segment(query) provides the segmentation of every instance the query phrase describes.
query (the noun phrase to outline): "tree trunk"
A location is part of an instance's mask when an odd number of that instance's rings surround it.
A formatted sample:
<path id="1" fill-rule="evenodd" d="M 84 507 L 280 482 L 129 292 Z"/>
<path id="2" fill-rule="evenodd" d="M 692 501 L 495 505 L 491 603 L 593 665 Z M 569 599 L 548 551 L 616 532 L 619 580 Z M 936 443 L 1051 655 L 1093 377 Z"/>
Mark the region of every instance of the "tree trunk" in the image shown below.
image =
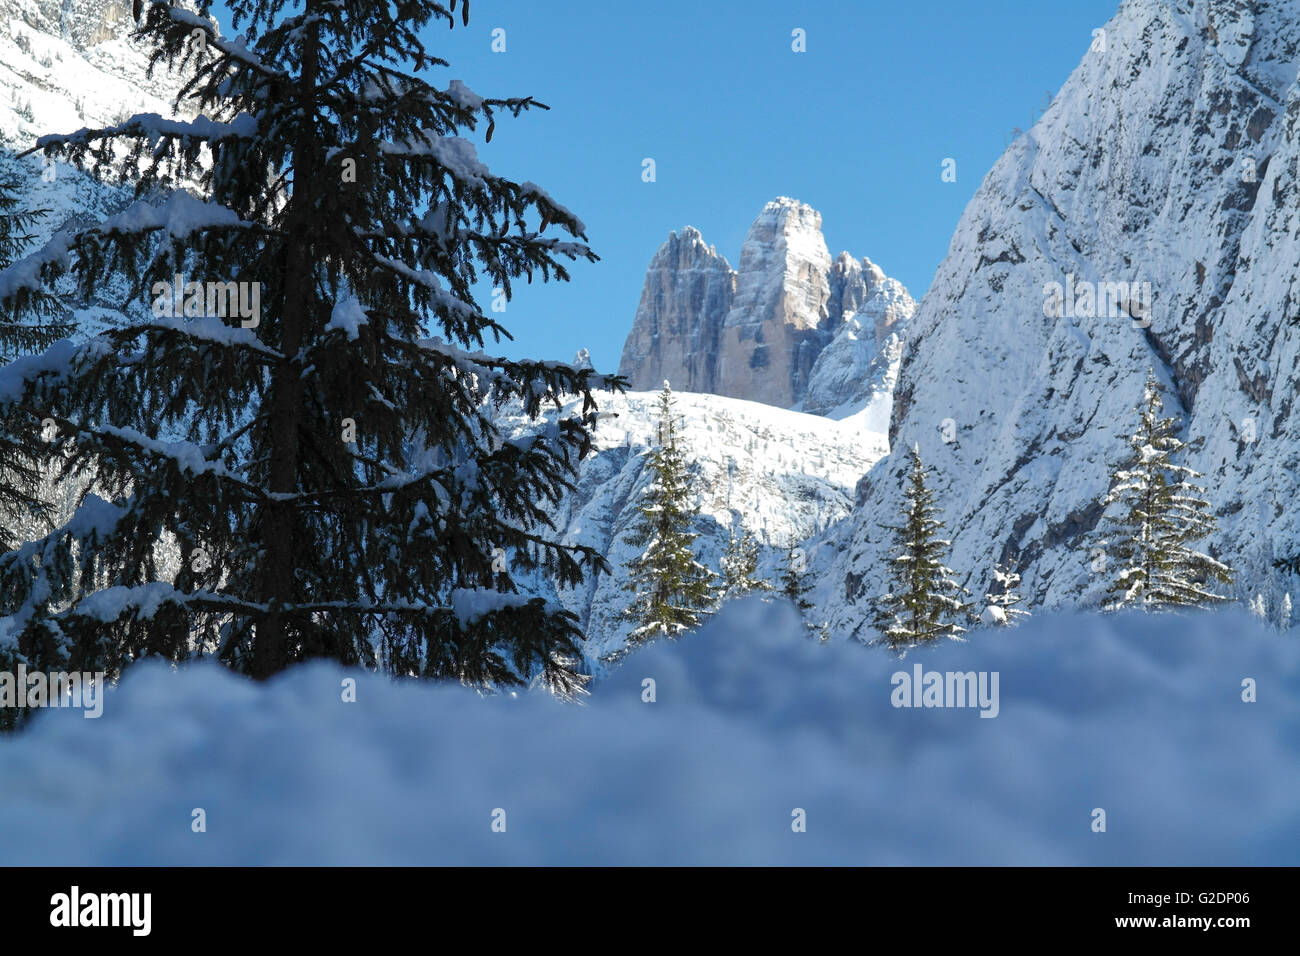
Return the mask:
<path id="1" fill-rule="evenodd" d="M 280 321 L 281 325 L 280 350 L 285 359 L 274 367 L 264 414 L 268 417 L 270 436 L 269 475 L 268 490 L 274 493 L 293 493 L 298 491 L 303 385 L 298 357 L 308 316 L 313 270 L 311 231 L 315 180 L 320 174 L 319 149 L 311 119 L 315 113 L 315 95 L 319 69 L 319 26 L 308 27 L 296 104 L 303 118 L 293 155 L 292 193 L 286 215 L 285 269 Z M 251 674 L 262 680 L 284 669 L 290 662 L 288 619 L 279 609 L 297 600 L 293 571 L 297 559 L 296 502 L 272 501 L 263 506 L 262 536 L 263 554 L 263 601 L 271 606 L 271 612 L 257 624 Z M 316 5 L 315 0 L 307 0 L 307 13 Z"/>

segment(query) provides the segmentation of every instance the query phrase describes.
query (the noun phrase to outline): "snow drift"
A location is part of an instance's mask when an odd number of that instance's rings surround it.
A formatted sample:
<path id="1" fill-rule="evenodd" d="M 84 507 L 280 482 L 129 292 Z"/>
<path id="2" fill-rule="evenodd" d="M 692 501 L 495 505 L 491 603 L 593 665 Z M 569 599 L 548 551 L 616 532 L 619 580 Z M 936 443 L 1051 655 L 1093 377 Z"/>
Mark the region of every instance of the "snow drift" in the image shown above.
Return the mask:
<path id="1" fill-rule="evenodd" d="M 1041 616 L 1013 631 L 984 631 L 904 660 L 850 643 L 820 645 L 805 638 L 789 606 L 752 599 L 729 606 L 698 634 L 633 654 L 579 707 L 531 694 L 484 698 L 458 687 L 392 683 L 324 664 L 302 666 L 261 687 L 212 665 L 194 665 L 175 675 L 161 664 L 139 664 L 106 698 L 103 718 L 89 721 L 69 709 L 45 712 L 19 736 L 0 741 L 0 846 L 9 864 L 1300 864 L 1300 641 L 1271 632 L 1238 611 L 1196 615 Z M 998 671 L 1001 702 L 997 719 L 981 719 L 974 709 L 894 708 L 890 675 L 920 663 L 927 670 Z M 357 702 L 342 702 L 341 682 L 357 676 Z M 195 807 L 206 811 L 206 833 L 190 829 Z M 1245 678 L 1256 681 L 1258 702 L 1241 700 Z M 1107 832 L 1091 829 L 1096 807 L 1107 811 Z M 791 830 L 796 808 L 806 812 L 806 833 Z M 655 681 L 655 702 L 643 703 L 647 677 Z M 504 811 L 505 833 L 491 828 L 497 810 Z"/>

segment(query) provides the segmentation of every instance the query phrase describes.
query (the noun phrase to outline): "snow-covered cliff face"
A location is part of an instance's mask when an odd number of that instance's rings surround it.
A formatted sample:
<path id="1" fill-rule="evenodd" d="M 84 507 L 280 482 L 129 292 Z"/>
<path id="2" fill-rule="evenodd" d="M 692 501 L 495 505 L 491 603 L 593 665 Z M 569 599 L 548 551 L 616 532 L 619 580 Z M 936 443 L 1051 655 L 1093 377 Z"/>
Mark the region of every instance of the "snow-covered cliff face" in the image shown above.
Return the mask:
<path id="1" fill-rule="evenodd" d="M 133 25 L 130 0 L 20 0 L 25 19 L 49 33 L 57 33 L 68 38 L 77 48 L 86 49 L 119 37 Z"/>
<path id="2" fill-rule="evenodd" d="M 1300 548 L 1296 503 L 1300 473 L 1300 412 L 1297 408 L 1300 290 L 1300 4 L 1292 0 L 1127 0 L 1100 36 L 1079 38 L 1084 57 L 1039 123 L 1003 154 L 967 208 L 933 284 L 908 325 L 890 432 L 892 449 L 918 447 L 935 470 L 934 483 L 954 547 L 950 564 L 981 594 L 995 560 L 1017 553 L 1026 595 L 1039 604 L 1092 603 L 1114 566 L 1101 569 L 1090 538 L 1112 473 L 1123 453 L 1148 365 L 1170 388 L 1165 411 L 1184 416 L 1191 465 L 1204 473 L 1220 526 L 1208 549 L 1240 570 L 1235 595 L 1265 593 L 1273 608 L 1288 582 L 1268 566 L 1274 557 Z M 821 601 L 841 631 L 861 630 L 868 602 L 883 590 L 880 572 L 888 541 L 878 525 L 897 509 L 905 456 L 894 453 L 868 476 L 856 517 L 827 538 L 818 552 L 825 573 Z M 1138 295 L 1103 286 L 1109 300 L 1136 300 L 1137 319 L 1120 307 L 1099 308 L 1084 283 L 1137 283 Z"/>
<path id="3" fill-rule="evenodd" d="M 636 389 L 654 389 L 666 378 L 677 389 L 723 395 L 784 407 L 801 406 L 821 414 L 846 415 L 872 403 L 883 409 L 896 369 L 901 340 L 889 337 L 904 326 L 915 304 L 902 286 L 865 258 L 859 262 L 844 252 L 833 263 L 822 236 L 820 213 L 797 200 L 780 197 L 766 205 L 749 230 L 736 271 L 693 227 L 672 234 L 651 261 L 633 325 L 624 347 L 620 370 Z M 819 372 L 817 363 L 833 344 L 837 346 Z"/>
<path id="4" fill-rule="evenodd" d="M 128 38 L 133 26 L 130 0 L 0 0 L 0 146 L 17 151 L 28 149 L 39 135 L 109 125 L 132 113 L 151 112 L 171 116 L 171 102 L 179 84 L 161 68 L 151 80 L 145 77 L 148 60 L 146 48 Z"/>
<path id="5" fill-rule="evenodd" d="M 105 183 L 62 162 L 48 167 L 38 154 L 17 160 L 16 154 L 31 148 L 38 136 L 112 125 L 130 115 L 143 112 L 175 116 L 172 103 L 182 81 L 161 67 L 147 79 L 148 49 L 129 38 L 133 26 L 130 0 L 0 0 L 0 172 L 16 172 L 21 183 L 20 196 L 23 207 L 49 211 L 33 230 L 35 243 L 40 243 L 65 226 L 95 222 L 120 211 L 132 198 L 131 184 Z M 107 277 L 94 302 L 98 307 L 120 303 L 127 290 L 120 277 Z M 99 307 L 79 311 L 78 319 L 88 333 L 113 320 L 111 310 Z"/>
<path id="6" fill-rule="evenodd" d="M 821 233 L 821 215 L 805 204 L 782 197 L 768 203 L 753 224 L 742 247 L 734 301 L 724 321 L 718 359 L 717 393 L 787 407 L 794 405 L 806 387 L 807 374 L 829 335 L 832 320 L 829 312 L 831 259 Z"/>
<path id="7" fill-rule="evenodd" d="M 917 305 L 905 288 L 865 257 L 860 263 L 843 252 L 833 266 L 831 288 L 839 294 L 839 302 L 832 296 L 832 311 L 845 316 L 833 339 L 818 355 L 808 375 L 808 387 L 800 406 L 801 410 L 837 418 L 860 414 L 870 430 L 886 432 L 903 346 L 903 332 Z"/>
<path id="8" fill-rule="evenodd" d="M 834 420 L 716 395 L 675 393 L 680 440 L 691 463 L 699 519 L 694 527 L 698 559 L 717 572 L 732 527 L 749 529 L 765 550 L 760 571 L 773 578 L 787 549 L 849 517 L 858 478 L 886 453 L 885 435 L 862 430 L 860 422 Z M 658 393 L 633 392 L 599 398 L 601 414 L 591 453 L 580 465 L 577 487 L 551 512 L 560 541 L 593 546 L 606 555 L 613 573 L 588 579 L 579 589 L 557 591 L 549 581 L 520 582 L 531 591 L 557 598 L 580 618 L 588 637 L 585 652 L 593 669 L 600 669 L 599 659 L 622 646 L 630 625 L 620 617 L 630 600 L 623 586 L 627 563 L 640 551 L 627 543 L 641 493 L 648 480 L 645 455 L 656 434 Z M 536 422 L 504 416 L 503 433 L 511 435 L 536 429 Z"/>

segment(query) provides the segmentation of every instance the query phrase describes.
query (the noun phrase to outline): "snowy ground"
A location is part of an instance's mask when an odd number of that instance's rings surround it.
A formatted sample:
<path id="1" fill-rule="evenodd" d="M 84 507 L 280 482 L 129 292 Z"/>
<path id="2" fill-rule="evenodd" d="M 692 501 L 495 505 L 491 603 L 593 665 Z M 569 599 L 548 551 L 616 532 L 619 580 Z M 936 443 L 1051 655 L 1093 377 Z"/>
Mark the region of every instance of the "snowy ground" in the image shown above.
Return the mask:
<path id="1" fill-rule="evenodd" d="M 579 708 L 531 695 L 484 699 L 454 686 L 391 685 L 381 678 L 360 677 L 356 703 L 341 702 L 342 669 L 326 665 L 303 666 L 260 688 L 209 665 L 176 675 L 157 665 L 140 665 L 108 696 L 102 718 L 88 721 L 74 711 L 49 711 L 18 738 L 0 741 L 0 860 L 9 864 L 364 864 L 795 863 L 882 864 L 1300 864 L 1300 640 L 1263 629 L 1241 612 L 1176 617 L 1043 616 L 1014 632 L 988 632 L 900 662 L 882 651 L 846 645 L 819 646 L 799 636 L 787 607 L 753 601 L 731 606 L 699 635 L 633 655 Z M 982 720 L 976 710 L 893 708 L 890 675 L 919 663 L 927 670 L 985 670 L 999 673 L 999 716 Z M 1244 678 L 1257 681 L 1258 703 L 1241 701 Z M 1091 831 L 1094 807 L 1107 811 L 1107 832 Z M 193 809 L 206 810 L 207 832 L 191 832 Z M 806 811 L 807 832 L 791 831 L 794 809 Z M 656 702 L 642 702 L 643 679 L 655 679 Z M 505 833 L 491 829 L 496 809 L 505 810 Z"/>

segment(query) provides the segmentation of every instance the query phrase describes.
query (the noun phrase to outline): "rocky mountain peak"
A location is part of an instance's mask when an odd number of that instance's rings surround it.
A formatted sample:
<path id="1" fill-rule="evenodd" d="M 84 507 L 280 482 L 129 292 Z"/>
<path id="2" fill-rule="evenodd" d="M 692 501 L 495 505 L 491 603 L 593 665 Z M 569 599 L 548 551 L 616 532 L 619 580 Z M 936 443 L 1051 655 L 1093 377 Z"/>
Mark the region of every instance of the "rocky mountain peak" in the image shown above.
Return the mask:
<path id="1" fill-rule="evenodd" d="M 747 233 L 736 270 L 691 226 L 673 233 L 652 259 L 637 314 L 624 348 L 620 371 L 638 389 L 652 389 L 666 377 L 683 390 L 714 393 L 784 407 L 796 407 L 810 390 L 818 392 L 818 409 L 842 409 L 872 374 L 867 367 L 888 335 L 875 333 L 891 327 L 901 314 L 896 306 L 880 323 L 873 312 L 865 337 L 851 320 L 892 281 L 868 259 L 858 260 L 846 252 L 832 261 L 823 237 L 821 214 L 810 206 L 790 197 L 779 197 L 765 204 Z M 813 384 L 813 371 L 819 356 L 843 332 L 847 336 L 839 355 L 834 386 Z M 894 306 L 911 301 L 903 289 Z M 890 311 L 881 303 L 876 312 Z"/>
<path id="2" fill-rule="evenodd" d="M 735 276 L 727 260 L 705 243 L 699 230 L 688 226 L 670 234 L 649 265 L 634 324 L 625 344 L 619 371 L 630 380 L 634 389 L 655 389 L 665 378 L 674 382 L 680 391 L 707 392 L 714 390 L 719 335 L 734 296 Z"/>

